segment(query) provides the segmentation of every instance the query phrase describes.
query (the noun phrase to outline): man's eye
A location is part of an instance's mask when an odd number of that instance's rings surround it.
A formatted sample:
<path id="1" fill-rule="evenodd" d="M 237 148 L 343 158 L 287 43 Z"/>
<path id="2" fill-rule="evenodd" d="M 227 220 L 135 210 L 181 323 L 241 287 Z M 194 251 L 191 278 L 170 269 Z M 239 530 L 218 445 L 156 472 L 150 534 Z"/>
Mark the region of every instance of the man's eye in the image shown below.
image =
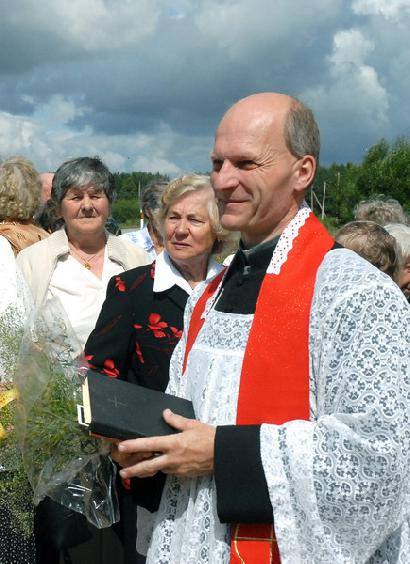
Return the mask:
<path id="1" fill-rule="evenodd" d="M 255 166 L 257 166 L 255 162 L 251 160 L 242 160 L 237 162 L 237 167 L 244 170 L 250 170 L 257 167 Z"/>
<path id="2" fill-rule="evenodd" d="M 222 160 L 214 159 L 212 161 L 212 165 L 213 171 L 220 171 L 222 167 Z"/>

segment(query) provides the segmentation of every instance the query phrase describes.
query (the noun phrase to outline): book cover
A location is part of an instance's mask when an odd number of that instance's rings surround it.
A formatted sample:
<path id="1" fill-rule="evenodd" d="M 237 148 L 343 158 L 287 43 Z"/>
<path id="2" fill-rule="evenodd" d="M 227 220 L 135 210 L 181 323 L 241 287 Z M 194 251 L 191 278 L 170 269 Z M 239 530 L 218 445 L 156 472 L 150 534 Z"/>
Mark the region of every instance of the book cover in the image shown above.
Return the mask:
<path id="1" fill-rule="evenodd" d="M 162 414 L 165 408 L 169 408 L 175 413 L 194 420 L 195 416 L 191 401 L 109 377 L 90 370 L 83 386 L 83 406 L 78 406 L 78 417 L 79 423 L 88 427 L 90 433 L 106 437 L 122 439 L 167 435 L 178 432 L 164 421 Z"/>

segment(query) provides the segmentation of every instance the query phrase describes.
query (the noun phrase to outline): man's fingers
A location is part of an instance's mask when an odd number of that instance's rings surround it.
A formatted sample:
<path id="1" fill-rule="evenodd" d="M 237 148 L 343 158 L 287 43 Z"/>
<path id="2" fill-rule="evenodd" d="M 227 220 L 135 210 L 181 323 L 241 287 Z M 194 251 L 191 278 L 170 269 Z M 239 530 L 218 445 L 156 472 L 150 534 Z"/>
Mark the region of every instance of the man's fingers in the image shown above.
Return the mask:
<path id="1" fill-rule="evenodd" d="M 134 477 L 145 478 L 154 476 L 155 474 L 163 468 L 166 463 L 165 459 L 166 455 L 159 455 L 144 461 L 127 467 L 120 470 L 120 476 L 123 478 L 130 478 Z"/>
<path id="2" fill-rule="evenodd" d="M 167 437 L 152 437 L 150 438 L 142 438 L 125 440 L 118 444 L 118 449 L 120 453 L 141 453 L 145 452 L 147 453 L 162 452 L 166 448 L 167 442 Z"/>
<path id="3" fill-rule="evenodd" d="M 163 413 L 163 417 L 166 422 L 167 423 L 174 428 L 181 431 L 184 431 L 191 428 L 192 424 L 196 422 L 195 420 L 186 418 L 177 414 L 173 413 L 170 409 L 166 409 Z"/>

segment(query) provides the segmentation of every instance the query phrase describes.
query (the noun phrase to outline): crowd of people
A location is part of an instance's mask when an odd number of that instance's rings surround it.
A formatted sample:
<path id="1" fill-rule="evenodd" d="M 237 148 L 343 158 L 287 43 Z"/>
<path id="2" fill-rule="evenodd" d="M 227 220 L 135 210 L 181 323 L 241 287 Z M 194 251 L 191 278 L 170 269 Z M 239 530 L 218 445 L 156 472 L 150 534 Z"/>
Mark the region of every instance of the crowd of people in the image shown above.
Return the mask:
<path id="1" fill-rule="evenodd" d="M 119 469 L 118 489 L 121 519 L 111 530 L 101 532 L 79 520 L 77 537 L 53 546 L 48 520 L 57 519 L 56 505 L 47 498 L 35 510 L 34 538 L 20 542 L 8 525 L 8 513 L 0 507 L 0 564 L 129 564 L 326 563 L 401 564 L 410 562 L 410 390 L 409 375 L 410 221 L 399 202 L 379 197 L 358 204 L 354 219 L 331 236 L 304 202 L 318 167 L 320 134 L 312 112 L 298 100 L 282 94 L 266 93 L 249 96 L 235 103 L 222 118 L 215 135 L 211 175 L 189 174 L 171 181 L 149 184 L 141 194 L 146 226 L 138 231 L 113 236 L 106 228 L 115 196 L 114 177 L 99 158 L 83 157 L 67 160 L 53 173 L 39 174 L 24 157 L 11 157 L 0 164 L 0 312 L 17 307 L 16 325 L 23 326 L 32 307 L 47 307 L 48 300 L 59 300 L 79 344 L 72 357 L 84 354 L 90 368 L 107 376 L 191 400 L 196 420 L 187 419 L 166 410 L 162 416 L 178 433 L 163 437 L 136 438 L 112 443 L 111 455 Z M 6 362 L 0 338 L 0 381 L 12 377 L 14 362 Z"/>

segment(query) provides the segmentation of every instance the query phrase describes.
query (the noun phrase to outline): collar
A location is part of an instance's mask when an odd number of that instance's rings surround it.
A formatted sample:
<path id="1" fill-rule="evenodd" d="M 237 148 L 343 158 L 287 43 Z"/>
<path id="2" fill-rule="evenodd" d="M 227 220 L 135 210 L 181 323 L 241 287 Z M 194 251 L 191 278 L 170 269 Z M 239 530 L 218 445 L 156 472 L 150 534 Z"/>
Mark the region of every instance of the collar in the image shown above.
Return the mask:
<path id="1" fill-rule="evenodd" d="M 155 272 L 153 288 L 153 292 L 162 292 L 167 290 L 176 285 L 185 291 L 188 295 L 192 295 L 193 289 L 185 279 L 180 272 L 172 262 L 169 255 L 165 249 L 157 257 L 155 263 Z M 205 281 L 208 281 L 222 270 L 223 266 L 216 262 L 214 259 L 210 258 L 208 262 L 208 268 Z"/>
<path id="2" fill-rule="evenodd" d="M 124 253 L 124 243 L 117 237 L 105 230 L 107 254 L 109 259 L 121 265 L 125 270 L 128 268 L 126 261 L 124 261 L 125 256 Z M 57 258 L 69 254 L 68 238 L 64 227 L 50 235 L 47 239 L 48 244 Z"/>

